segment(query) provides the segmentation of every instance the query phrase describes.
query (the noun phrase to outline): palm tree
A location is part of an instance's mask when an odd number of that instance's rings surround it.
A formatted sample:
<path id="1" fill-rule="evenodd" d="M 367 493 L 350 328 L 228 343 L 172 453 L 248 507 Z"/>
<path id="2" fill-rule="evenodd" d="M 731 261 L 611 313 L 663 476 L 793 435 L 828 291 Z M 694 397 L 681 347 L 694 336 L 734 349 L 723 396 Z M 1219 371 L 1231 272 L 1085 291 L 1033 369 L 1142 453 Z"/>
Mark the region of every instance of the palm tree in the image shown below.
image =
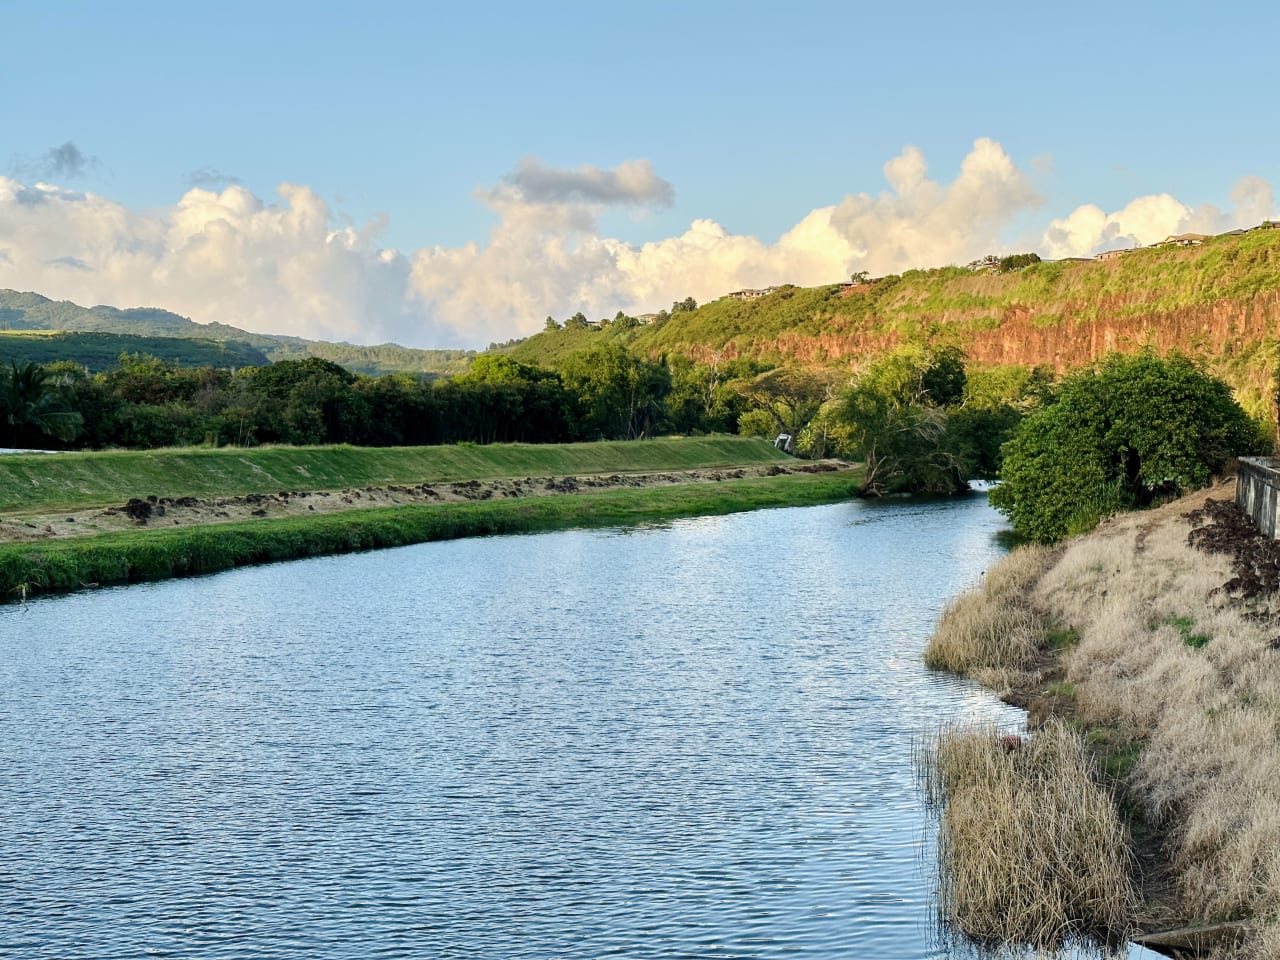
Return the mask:
<path id="1" fill-rule="evenodd" d="M 43 434 L 68 442 L 74 439 L 83 423 L 81 414 L 66 409 L 66 401 L 54 388 L 46 370 L 38 364 L 27 362 L 21 367 L 11 360 L 11 370 L 0 374 L 0 427 L 15 440 L 36 430 Z"/>

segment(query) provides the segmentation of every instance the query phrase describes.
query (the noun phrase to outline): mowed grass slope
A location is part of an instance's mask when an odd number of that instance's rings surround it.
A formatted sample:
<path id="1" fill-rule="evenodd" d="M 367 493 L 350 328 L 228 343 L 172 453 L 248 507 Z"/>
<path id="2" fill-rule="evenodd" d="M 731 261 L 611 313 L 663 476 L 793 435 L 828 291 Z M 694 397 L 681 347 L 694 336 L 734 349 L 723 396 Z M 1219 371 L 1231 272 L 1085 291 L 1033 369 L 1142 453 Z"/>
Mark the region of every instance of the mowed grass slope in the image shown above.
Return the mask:
<path id="1" fill-rule="evenodd" d="M 320 447 L 206 448 L 0 456 L 0 513 L 52 511 L 121 503 L 131 497 L 230 496 L 286 490 L 329 490 L 361 486 L 600 473 L 637 473 L 753 465 L 790 459 L 763 440 L 726 436 L 569 444 L 410 447 L 394 448 Z"/>

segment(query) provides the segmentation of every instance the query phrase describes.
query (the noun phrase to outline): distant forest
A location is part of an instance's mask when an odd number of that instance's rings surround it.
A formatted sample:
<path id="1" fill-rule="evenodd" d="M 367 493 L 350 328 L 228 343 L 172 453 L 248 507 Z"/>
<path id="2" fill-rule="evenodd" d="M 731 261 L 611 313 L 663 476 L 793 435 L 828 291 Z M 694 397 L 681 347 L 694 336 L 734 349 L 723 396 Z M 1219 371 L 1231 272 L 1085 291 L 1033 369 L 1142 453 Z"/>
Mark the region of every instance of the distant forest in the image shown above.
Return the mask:
<path id="1" fill-rule="evenodd" d="M 131 336 L 111 333 L 74 333 L 58 331 L 0 331 L 0 364 L 33 362 L 44 365 L 66 360 L 79 365 L 91 372 L 103 372 L 120 367 L 122 355 L 150 356 L 177 366 L 191 367 L 236 368 L 246 366 L 265 366 L 271 362 L 261 350 L 242 342 L 188 339 L 184 338 Z"/>

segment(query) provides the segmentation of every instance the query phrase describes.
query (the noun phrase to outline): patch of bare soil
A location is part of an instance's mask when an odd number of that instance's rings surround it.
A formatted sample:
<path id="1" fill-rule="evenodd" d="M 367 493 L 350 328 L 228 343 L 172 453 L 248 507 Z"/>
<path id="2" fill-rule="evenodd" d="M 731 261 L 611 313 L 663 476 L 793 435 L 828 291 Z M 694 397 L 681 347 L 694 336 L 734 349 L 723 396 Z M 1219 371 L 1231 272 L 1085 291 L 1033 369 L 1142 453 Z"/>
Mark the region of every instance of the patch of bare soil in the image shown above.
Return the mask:
<path id="1" fill-rule="evenodd" d="M 82 536 L 143 527 L 183 526 L 249 521 L 256 518 L 298 516 L 365 508 L 550 496 L 587 492 L 715 482 L 753 477 L 829 472 L 853 466 L 842 461 L 816 461 L 730 468 L 704 469 L 645 474 L 618 474 L 465 481 L 432 484 L 371 486 L 330 491 L 285 491 L 221 498 L 139 496 L 117 506 L 54 514 L 0 516 L 0 542 L 31 541 Z"/>

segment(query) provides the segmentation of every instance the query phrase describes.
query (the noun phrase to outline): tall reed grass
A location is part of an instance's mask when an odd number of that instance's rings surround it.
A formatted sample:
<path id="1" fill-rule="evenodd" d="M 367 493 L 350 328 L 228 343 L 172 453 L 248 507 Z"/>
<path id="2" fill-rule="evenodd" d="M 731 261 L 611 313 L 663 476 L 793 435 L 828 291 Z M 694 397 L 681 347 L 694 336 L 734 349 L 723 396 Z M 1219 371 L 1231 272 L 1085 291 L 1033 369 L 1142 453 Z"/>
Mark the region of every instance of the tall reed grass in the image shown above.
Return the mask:
<path id="1" fill-rule="evenodd" d="M 1136 900 L 1128 838 L 1110 793 L 1099 785 L 1082 737 L 1063 721 L 1052 718 L 1028 740 L 1001 735 L 993 729 L 945 729 L 922 755 L 922 773 L 930 803 L 939 811 L 939 915 L 947 927 L 983 944 L 1029 944 L 1036 948 L 1051 948 L 1072 940 L 1120 941 L 1132 928 Z"/>
<path id="2" fill-rule="evenodd" d="M 947 605 L 924 653 L 927 667 L 972 676 L 982 671 L 1015 671 L 1025 669 L 1037 659 L 1044 636 L 1041 618 L 1028 603 L 1029 590 L 1051 561 L 1054 551 L 1041 545 L 1025 545 L 1015 549 L 987 573 L 981 586 L 960 595 Z"/>
<path id="3" fill-rule="evenodd" d="M 1167 850 L 1176 878 L 1177 908 L 1187 923 L 1253 919 L 1256 936 L 1242 948 L 1224 948 L 1219 957 L 1280 957 L 1280 649 L 1280 596 L 1245 602 L 1217 591 L 1233 575 L 1228 558 L 1198 552 L 1187 544 L 1189 525 L 1182 515 L 1205 499 L 1203 493 L 1160 509 L 1124 517 L 1066 545 L 1060 560 L 1039 580 L 1032 601 L 1053 617 L 1077 627 L 1081 641 L 1066 657 L 1067 678 L 1074 687 L 1077 718 L 1083 726 L 1107 729 L 1113 740 L 1142 746 L 1135 765 L 1125 778 L 1126 796 L 1167 836 Z"/>

